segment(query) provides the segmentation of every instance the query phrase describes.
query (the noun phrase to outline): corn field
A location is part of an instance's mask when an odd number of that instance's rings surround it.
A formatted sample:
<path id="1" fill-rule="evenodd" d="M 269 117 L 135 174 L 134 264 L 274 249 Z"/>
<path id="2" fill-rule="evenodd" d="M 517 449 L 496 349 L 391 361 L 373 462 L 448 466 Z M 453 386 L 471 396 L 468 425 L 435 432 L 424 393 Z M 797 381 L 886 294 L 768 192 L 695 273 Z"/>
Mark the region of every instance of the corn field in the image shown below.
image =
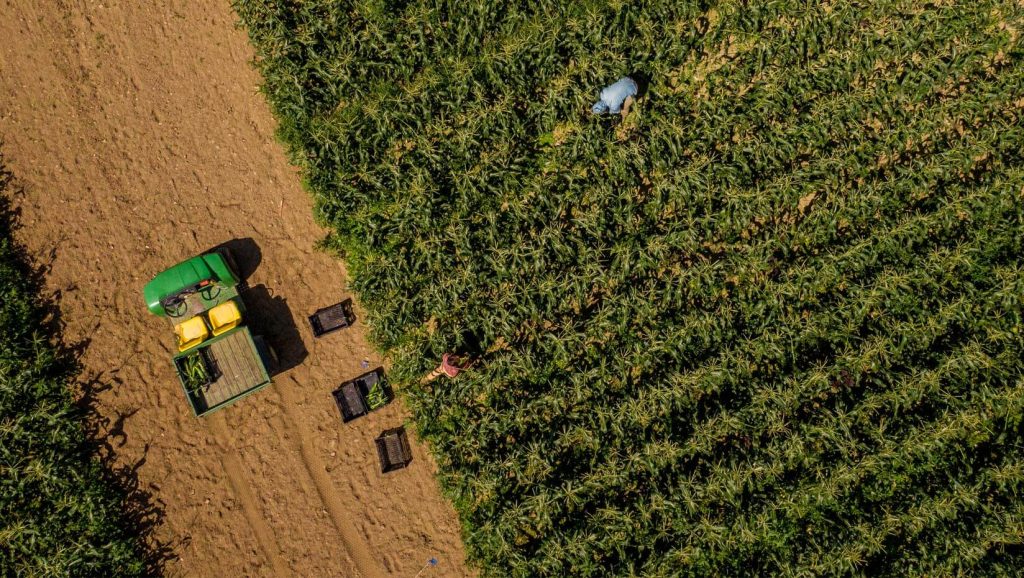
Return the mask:
<path id="1" fill-rule="evenodd" d="M 11 239 L 12 214 L 7 195 L 11 180 L 0 159 L 0 576 L 44 578 L 103 577 L 128 577 L 149 575 L 150 566 L 140 536 L 134 534 L 136 528 L 123 510 L 126 500 L 92 454 L 82 422 L 83 412 L 74 405 L 69 387 L 75 376 L 74 364 L 51 344 L 51 336 L 42 330 L 45 314 L 24 253 Z"/>
<path id="2" fill-rule="evenodd" d="M 1021 332 L 1024 235 L 1024 6 L 1014 1 L 566 2 L 235 0 L 235 7 L 251 38 L 280 134 L 315 200 L 316 214 L 333 231 L 323 244 L 346 258 L 377 342 L 395 360 L 393 373 L 441 467 L 441 483 L 461 517 L 469 555 L 486 576 L 1013 576 L 1024 566 L 1024 337 Z M 641 82 L 641 94 L 627 116 L 592 116 L 589 111 L 601 88 L 628 73 Z M 471 356 L 476 364 L 453 380 L 418 382 L 448 352 Z"/>

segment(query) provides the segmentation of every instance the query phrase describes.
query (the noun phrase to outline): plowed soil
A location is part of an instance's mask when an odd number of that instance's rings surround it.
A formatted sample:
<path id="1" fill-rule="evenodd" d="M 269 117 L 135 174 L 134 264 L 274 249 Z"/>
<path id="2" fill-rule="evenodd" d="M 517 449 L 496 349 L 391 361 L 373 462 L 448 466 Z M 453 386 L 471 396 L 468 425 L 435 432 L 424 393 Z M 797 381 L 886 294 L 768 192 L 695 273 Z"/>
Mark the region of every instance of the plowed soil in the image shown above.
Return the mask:
<path id="1" fill-rule="evenodd" d="M 418 443 L 408 469 L 381 475 L 372 440 L 382 429 L 402 424 L 408 416 L 399 403 L 344 425 L 329 393 L 341 382 L 383 363 L 365 343 L 363 323 L 314 341 L 305 316 L 347 296 L 343 264 L 311 248 L 324 233 L 313 221 L 309 200 L 273 135 L 274 123 L 249 63 L 253 55 L 226 2 L 98 0 L 0 0 L 0 149 L 24 191 L 15 201 L 21 213 L 20 239 L 47 272 L 48 289 L 58 297 L 68 343 L 83 344 L 84 383 L 105 421 L 101 435 L 162 511 L 153 537 L 172 549 L 164 570 L 168 576 L 222 577 L 251 576 L 414 576 L 432 556 L 439 561 L 421 576 L 467 576 L 456 518 L 433 480 L 434 466 Z M 170 366 L 174 338 L 166 321 L 147 314 L 141 295 L 142 286 L 161 269 L 232 239 L 243 269 L 251 269 L 249 307 L 288 368 L 270 387 L 210 417 L 199 420 L 192 415 Z"/>

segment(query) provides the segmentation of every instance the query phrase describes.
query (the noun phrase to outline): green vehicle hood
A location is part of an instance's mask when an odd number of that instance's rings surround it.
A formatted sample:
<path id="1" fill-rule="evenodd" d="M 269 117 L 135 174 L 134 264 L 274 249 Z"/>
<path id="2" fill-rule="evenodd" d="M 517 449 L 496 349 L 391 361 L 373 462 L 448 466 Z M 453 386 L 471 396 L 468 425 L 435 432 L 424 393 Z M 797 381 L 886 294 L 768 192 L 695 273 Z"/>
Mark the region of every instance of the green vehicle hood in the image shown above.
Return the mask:
<path id="1" fill-rule="evenodd" d="M 234 286 L 238 281 L 233 274 L 222 256 L 218 252 L 195 257 L 172 267 L 158 274 L 144 288 L 144 297 L 149 311 L 158 316 L 164 316 L 165 312 L 161 303 L 162 299 L 188 287 L 193 286 L 204 280 L 210 279 L 227 286 Z"/>

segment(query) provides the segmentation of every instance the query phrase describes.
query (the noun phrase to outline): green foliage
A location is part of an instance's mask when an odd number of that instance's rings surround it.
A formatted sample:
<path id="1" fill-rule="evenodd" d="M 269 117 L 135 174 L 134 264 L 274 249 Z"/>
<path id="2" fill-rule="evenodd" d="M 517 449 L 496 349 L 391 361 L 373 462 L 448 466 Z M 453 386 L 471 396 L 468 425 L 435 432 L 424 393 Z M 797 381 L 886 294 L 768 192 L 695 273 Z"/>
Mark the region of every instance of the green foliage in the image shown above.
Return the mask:
<path id="1" fill-rule="evenodd" d="M 369 390 L 366 396 L 366 401 L 369 408 L 371 410 L 379 409 L 388 403 L 388 397 L 382 382 L 376 382 Z"/>
<path id="2" fill-rule="evenodd" d="M 317 215 L 334 230 L 328 244 L 346 256 L 378 343 L 395 358 L 394 371 L 442 468 L 442 483 L 460 513 L 470 554 L 487 576 L 1014 575 L 1024 563 L 1024 436 L 1024 338 L 1021 334 L 1024 144 L 1024 9 L 1016 2 L 678 2 L 445 2 L 235 0 L 250 35 L 282 136 L 315 199 Z M 601 87 L 632 71 L 650 82 L 627 118 L 588 115 Z M 474 369 L 436 387 L 415 385 L 446 351 L 477 353 Z"/>
<path id="3" fill-rule="evenodd" d="M 194 395 L 210 384 L 210 377 L 205 360 L 203 358 L 201 353 L 197 350 L 186 356 L 180 360 L 183 380 L 185 388 Z"/>
<path id="4" fill-rule="evenodd" d="M 122 498 L 105 480 L 101 465 L 89 456 L 79 410 L 74 404 L 68 386 L 74 378 L 74 368 L 52 345 L 47 334 L 41 330 L 44 314 L 37 296 L 39 288 L 31 279 L 29 267 L 12 241 L 7 199 L 0 200 L 0 576 L 65 577 L 126 577 L 143 575 L 146 568 L 137 538 L 128 531 L 122 509 Z M 0 171 L 0 194 L 4 194 L 9 177 Z"/>

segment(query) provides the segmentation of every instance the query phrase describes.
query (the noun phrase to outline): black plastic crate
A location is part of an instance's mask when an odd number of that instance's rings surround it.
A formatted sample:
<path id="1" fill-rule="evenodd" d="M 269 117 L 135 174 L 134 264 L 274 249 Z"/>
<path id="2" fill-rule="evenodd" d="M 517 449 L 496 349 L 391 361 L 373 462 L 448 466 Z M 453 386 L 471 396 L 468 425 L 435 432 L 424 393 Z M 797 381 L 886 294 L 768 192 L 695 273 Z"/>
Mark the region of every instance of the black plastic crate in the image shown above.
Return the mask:
<path id="1" fill-rule="evenodd" d="M 354 315 L 352 311 L 352 303 L 351 299 L 347 299 L 339 303 L 319 309 L 312 315 L 308 319 L 315 337 L 320 337 L 328 333 L 348 327 L 354 322 Z"/>
<path id="2" fill-rule="evenodd" d="M 375 443 L 381 467 L 382 474 L 406 467 L 412 460 L 412 454 L 407 435 L 403 426 L 383 431 L 375 440 Z"/>
<path id="3" fill-rule="evenodd" d="M 176 370 L 184 383 L 187 372 L 185 364 L 187 359 L 194 356 L 198 356 L 204 368 L 205 378 L 202 383 L 194 384 L 193 391 L 205 391 L 215 381 L 220 378 L 221 374 L 219 367 L 211 352 L 208 347 L 202 347 L 195 350 L 186 355 L 174 359 Z"/>
<path id="4" fill-rule="evenodd" d="M 343 383 L 332 394 L 341 414 L 343 423 L 350 421 L 382 407 L 391 401 L 393 394 L 384 376 L 383 369 L 379 368 Z"/>
<path id="5" fill-rule="evenodd" d="M 364 415 L 368 413 L 368 409 L 360 394 L 356 385 L 352 382 L 347 382 L 331 393 L 341 413 L 343 422 L 348 422 Z"/>

